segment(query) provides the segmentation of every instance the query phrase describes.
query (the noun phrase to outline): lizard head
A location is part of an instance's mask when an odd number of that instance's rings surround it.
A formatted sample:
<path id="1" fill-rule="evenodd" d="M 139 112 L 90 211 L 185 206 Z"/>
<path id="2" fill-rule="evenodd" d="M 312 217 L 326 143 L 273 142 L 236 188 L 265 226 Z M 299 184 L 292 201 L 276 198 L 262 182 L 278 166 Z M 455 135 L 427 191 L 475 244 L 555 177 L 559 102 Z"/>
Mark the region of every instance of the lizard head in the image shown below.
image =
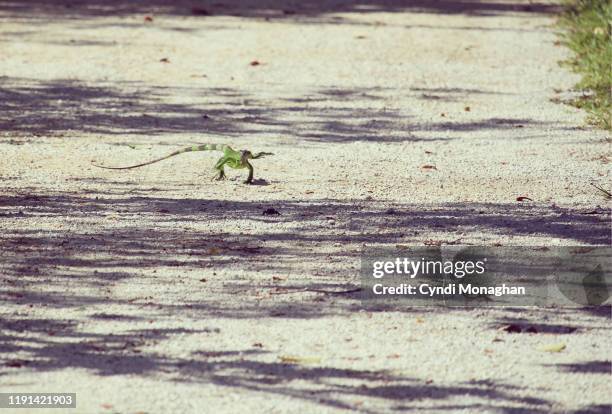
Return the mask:
<path id="1" fill-rule="evenodd" d="M 261 158 L 267 155 L 275 155 L 272 153 L 266 152 L 262 152 L 255 154 L 254 154 L 250 151 L 246 150 L 242 150 L 241 153 L 241 157 L 243 160 L 256 159 Z"/>
<path id="2" fill-rule="evenodd" d="M 240 152 L 241 156 L 241 160 L 243 163 L 247 161 L 248 160 L 253 158 L 253 154 L 250 151 L 246 150 L 241 150 Z"/>

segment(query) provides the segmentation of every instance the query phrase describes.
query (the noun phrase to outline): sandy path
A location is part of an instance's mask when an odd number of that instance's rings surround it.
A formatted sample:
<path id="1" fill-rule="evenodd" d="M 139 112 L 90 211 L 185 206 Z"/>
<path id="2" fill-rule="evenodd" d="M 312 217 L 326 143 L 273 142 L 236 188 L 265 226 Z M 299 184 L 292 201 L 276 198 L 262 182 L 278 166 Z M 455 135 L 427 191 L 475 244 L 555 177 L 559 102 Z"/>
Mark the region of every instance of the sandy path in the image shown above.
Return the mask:
<path id="1" fill-rule="evenodd" d="M 610 209 L 587 183 L 609 183 L 609 135 L 583 126 L 584 112 L 550 102 L 577 80 L 555 64 L 568 52 L 555 45 L 552 5 L 543 3 L 371 1 L 287 2 L 268 1 L 243 9 L 234 0 L 213 3 L 93 1 L 88 2 L 0 1 L 0 162 L 1 292 L 0 387 L 3 392 L 77 392 L 78 413 L 323 412 L 609 413 L 610 409 L 610 311 L 417 308 L 367 313 L 354 295 L 328 295 L 299 289 L 346 289 L 358 283 L 359 254 L 364 246 L 420 245 L 429 240 L 470 244 L 539 245 L 610 244 Z M 92 168 L 89 161 L 118 165 L 142 162 L 188 144 L 218 142 L 277 154 L 254 163 L 259 186 L 242 186 L 243 172 L 230 171 L 231 181 L 209 182 L 215 154 L 187 154 L 149 167 L 120 173 Z M 508 334 L 497 329 L 510 321 L 537 327 L 541 335 Z M 564 341 L 568 348 L 560 354 L 541 353 L 539 345 Z M 287 364 L 282 356 L 307 357 L 311 363 Z M 275 208 L 281 215 L 261 215 L 266 208 Z M 519 204 L 518 196 L 527 196 L 535 201 Z"/>

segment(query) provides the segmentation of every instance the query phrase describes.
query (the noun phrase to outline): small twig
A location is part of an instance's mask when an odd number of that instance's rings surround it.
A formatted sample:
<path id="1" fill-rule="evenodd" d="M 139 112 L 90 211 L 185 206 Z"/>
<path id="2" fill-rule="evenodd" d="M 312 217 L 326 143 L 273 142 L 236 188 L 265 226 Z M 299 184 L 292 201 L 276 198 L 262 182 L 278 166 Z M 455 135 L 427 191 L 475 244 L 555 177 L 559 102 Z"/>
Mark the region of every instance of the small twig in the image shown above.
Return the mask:
<path id="1" fill-rule="evenodd" d="M 337 291 L 332 291 L 317 289 L 307 289 L 307 291 L 319 293 L 330 294 L 338 294 L 336 295 L 343 294 L 348 294 L 357 292 L 363 290 L 360 288 L 353 288 L 353 289 Z"/>
<path id="2" fill-rule="evenodd" d="M 590 184 L 602 193 L 606 198 L 611 199 L 612 197 L 612 193 L 593 183 L 590 183 Z"/>
<path id="3" fill-rule="evenodd" d="M 363 290 L 360 288 L 355 288 L 347 290 L 336 291 L 319 289 L 304 288 L 302 289 L 287 289 L 282 291 L 274 292 L 269 293 L 275 295 L 286 294 L 297 293 L 310 292 L 336 295 L 353 293 Z"/>

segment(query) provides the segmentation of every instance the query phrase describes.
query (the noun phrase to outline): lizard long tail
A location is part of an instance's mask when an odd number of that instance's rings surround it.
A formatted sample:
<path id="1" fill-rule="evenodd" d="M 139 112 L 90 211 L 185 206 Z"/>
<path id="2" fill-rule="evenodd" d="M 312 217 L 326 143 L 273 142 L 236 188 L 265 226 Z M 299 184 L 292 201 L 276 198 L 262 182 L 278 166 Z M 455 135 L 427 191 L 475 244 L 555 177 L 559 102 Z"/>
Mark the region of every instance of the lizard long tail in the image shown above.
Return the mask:
<path id="1" fill-rule="evenodd" d="M 129 169 L 137 168 L 155 163 L 186 152 L 205 151 L 224 151 L 228 146 L 224 144 L 203 144 L 184 148 L 176 151 L 166 156 L 143 163 L 135 165 L 122 167 L 110 167 L 99 165 L 92 163 L 92 165 L 99 168 L 116 170 Z"/>

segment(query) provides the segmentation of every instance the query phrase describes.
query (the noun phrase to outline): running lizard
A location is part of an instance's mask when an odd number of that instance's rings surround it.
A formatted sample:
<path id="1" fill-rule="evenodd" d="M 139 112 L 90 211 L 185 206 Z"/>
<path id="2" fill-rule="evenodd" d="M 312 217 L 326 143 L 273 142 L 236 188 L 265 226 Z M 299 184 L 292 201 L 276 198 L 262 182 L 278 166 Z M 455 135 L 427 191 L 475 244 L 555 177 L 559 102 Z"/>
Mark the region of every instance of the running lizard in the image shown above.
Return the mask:
<path id="1" fill-rule="evenodd" d="M 269 155 L 273 155 L 272 153 L 262 152 L 255 154 L 247 150 L 234 150 L 229 145 L 221 144 L 204 144 L 184 148 L 176 151 L 166 156 L 143 163 L 135 165 L 122 167 L 110 167 L 99 165 L 92 163 L 95 167 L 107 169 L 113 169 L 117 170 L 124 169 L 132 169 L 152 164 L 186 152 L 205 151 L 223 151 L 223 156 L 217 162 L 214 167 L 217 172 L 213 178 L 216 180 L 223 180 L 226 178 L 224 170 L 225 166 L 235 169 L 241 169 L 248 168 L 249 172 L 247 180 L 243 183 L 252 185 L 253 181 L 254 169 L 249 160 L 256 159 Z"/>

